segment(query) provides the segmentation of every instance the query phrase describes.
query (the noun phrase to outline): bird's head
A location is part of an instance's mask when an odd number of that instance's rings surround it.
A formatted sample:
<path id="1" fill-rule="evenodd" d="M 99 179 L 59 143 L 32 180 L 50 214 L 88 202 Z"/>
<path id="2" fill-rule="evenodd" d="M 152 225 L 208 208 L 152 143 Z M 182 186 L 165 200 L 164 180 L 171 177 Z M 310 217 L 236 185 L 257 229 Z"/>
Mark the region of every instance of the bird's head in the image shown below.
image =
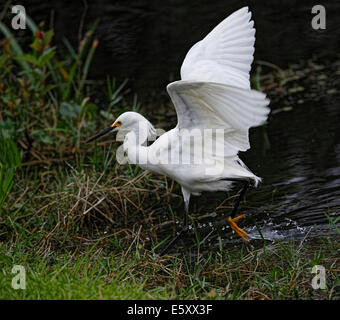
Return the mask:
<path id="1" fill-rule="evenodd" d="M 90 142 L 108 133 L 120 130 L 124 130 L 126 133 L 131 131 L 135 132 L 137 136 L 144 139 L 149 138 L 154 134 L 155 134 L 155 130 L 151 123 L 143 116 L 136 112 L 125 112 L 118 117 L 115 122 L 111 124 L 111 126 L 103 130 L 91 138 L 86 142 Z"/>

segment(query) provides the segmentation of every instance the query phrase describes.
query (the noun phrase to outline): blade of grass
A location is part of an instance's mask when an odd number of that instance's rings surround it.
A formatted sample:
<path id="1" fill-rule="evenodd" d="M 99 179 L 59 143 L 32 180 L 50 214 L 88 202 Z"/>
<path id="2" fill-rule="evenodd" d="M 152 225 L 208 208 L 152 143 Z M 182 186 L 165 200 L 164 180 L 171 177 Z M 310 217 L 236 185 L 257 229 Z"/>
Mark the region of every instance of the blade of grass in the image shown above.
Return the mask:
<path id="1" fill-rule="evenodd" d="M 12 34 L 6 26 L 1 22 L 0 23 L 0 29 L 7 39 L 10 39 L 10 44 L 13 51 L 17 56 L 22 56 L 23 54 L 23 52 L 20 46 Z M 30 78 L 31 79 L 33 79 L 32 74 L 31 75 L 32 70 L 29 64 L 25 61 L 18 61 L 18 62 L 22 68 L 27 74 Z"/>

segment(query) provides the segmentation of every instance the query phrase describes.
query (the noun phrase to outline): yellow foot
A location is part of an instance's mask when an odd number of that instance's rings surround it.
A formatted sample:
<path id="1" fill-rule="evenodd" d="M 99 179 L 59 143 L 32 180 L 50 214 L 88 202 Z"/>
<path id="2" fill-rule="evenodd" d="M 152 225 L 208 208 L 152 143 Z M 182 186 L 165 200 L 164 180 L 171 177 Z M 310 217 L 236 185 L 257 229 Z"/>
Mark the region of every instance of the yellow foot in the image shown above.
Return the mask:
<path id="1" fill-rule="evenodd" d="M 234 218 L 228 217 L 228 220 L 233 231 L 234 230 L 244 241 L 248 242 L 248 239 L 245 237 L 249 237 L 249 236 L 245 231 L 238 227 L 238 225 L 236 223 L 238 220 L 245 217 L 245 214 L 243 214 L 239 216 Z"/>

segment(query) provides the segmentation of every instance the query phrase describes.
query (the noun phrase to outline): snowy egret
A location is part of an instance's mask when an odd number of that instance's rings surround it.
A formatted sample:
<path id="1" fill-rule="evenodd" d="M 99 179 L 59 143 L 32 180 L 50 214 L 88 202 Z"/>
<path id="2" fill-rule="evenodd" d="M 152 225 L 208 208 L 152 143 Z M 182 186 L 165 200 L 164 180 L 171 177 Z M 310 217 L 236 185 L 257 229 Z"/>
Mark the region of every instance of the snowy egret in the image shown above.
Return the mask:
<path id="1" fill-rule="evenodd" d="M 170 177 L 181 185 L 185 210 L 184 226 L 178 234 L 165 246 L 160 255 L 164 254 L 189 230 L 188 217 L 190 194 L 199 194 L 203 191 L 229 191 L 235 182 L 243 182 L 243 188 L 236 201 L 228 220 L 232 229 L 247 242 L 248 234 L 235 223 L 246 215 L 236 216 L 238 207 L 251 181 L 256 186 L 261 179 L 249 170 L 238 156 L 239 151 L 245 151 L 250 148 L 248 134 L 249 128 L 263 124 L 269 114 L 269 101 L 264 94 L 250 88 L 250 71 L 254 53 L 255 31 L 248 7 L 244 7 L 229 16 L 212 30 L 205 38 L 194 45 L 187 54 L 181 68 L 181 80 L 170 83 L 166 88 L 176 109 L 178 123 L 175 128 L 163 134 L 148 147 L 144 142 L 155 134 L 155 129 L 147 119 L 135 112 L 126 112 L 120 115 L 112 125 L 87 141 L 89 142 L 107 133 L 123 129 L 127 130 L 123 144 L 123 148 L 130 162 L 135 163 L 144 169 Z"/>

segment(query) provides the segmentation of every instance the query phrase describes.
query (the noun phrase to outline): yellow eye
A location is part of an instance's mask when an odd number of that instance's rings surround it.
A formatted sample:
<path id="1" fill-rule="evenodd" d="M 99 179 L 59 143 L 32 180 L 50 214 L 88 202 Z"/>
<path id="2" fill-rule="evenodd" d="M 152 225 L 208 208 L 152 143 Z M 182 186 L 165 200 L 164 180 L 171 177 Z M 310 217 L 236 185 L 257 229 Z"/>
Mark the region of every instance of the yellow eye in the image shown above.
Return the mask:
<path id="1" fill-rule="evenodd" d="M 113 122 L 112 127 L 116 127 L 114 126 L 119 127 L 122 125 L 121 121 L 119 121 L 114 123 Z"/>

